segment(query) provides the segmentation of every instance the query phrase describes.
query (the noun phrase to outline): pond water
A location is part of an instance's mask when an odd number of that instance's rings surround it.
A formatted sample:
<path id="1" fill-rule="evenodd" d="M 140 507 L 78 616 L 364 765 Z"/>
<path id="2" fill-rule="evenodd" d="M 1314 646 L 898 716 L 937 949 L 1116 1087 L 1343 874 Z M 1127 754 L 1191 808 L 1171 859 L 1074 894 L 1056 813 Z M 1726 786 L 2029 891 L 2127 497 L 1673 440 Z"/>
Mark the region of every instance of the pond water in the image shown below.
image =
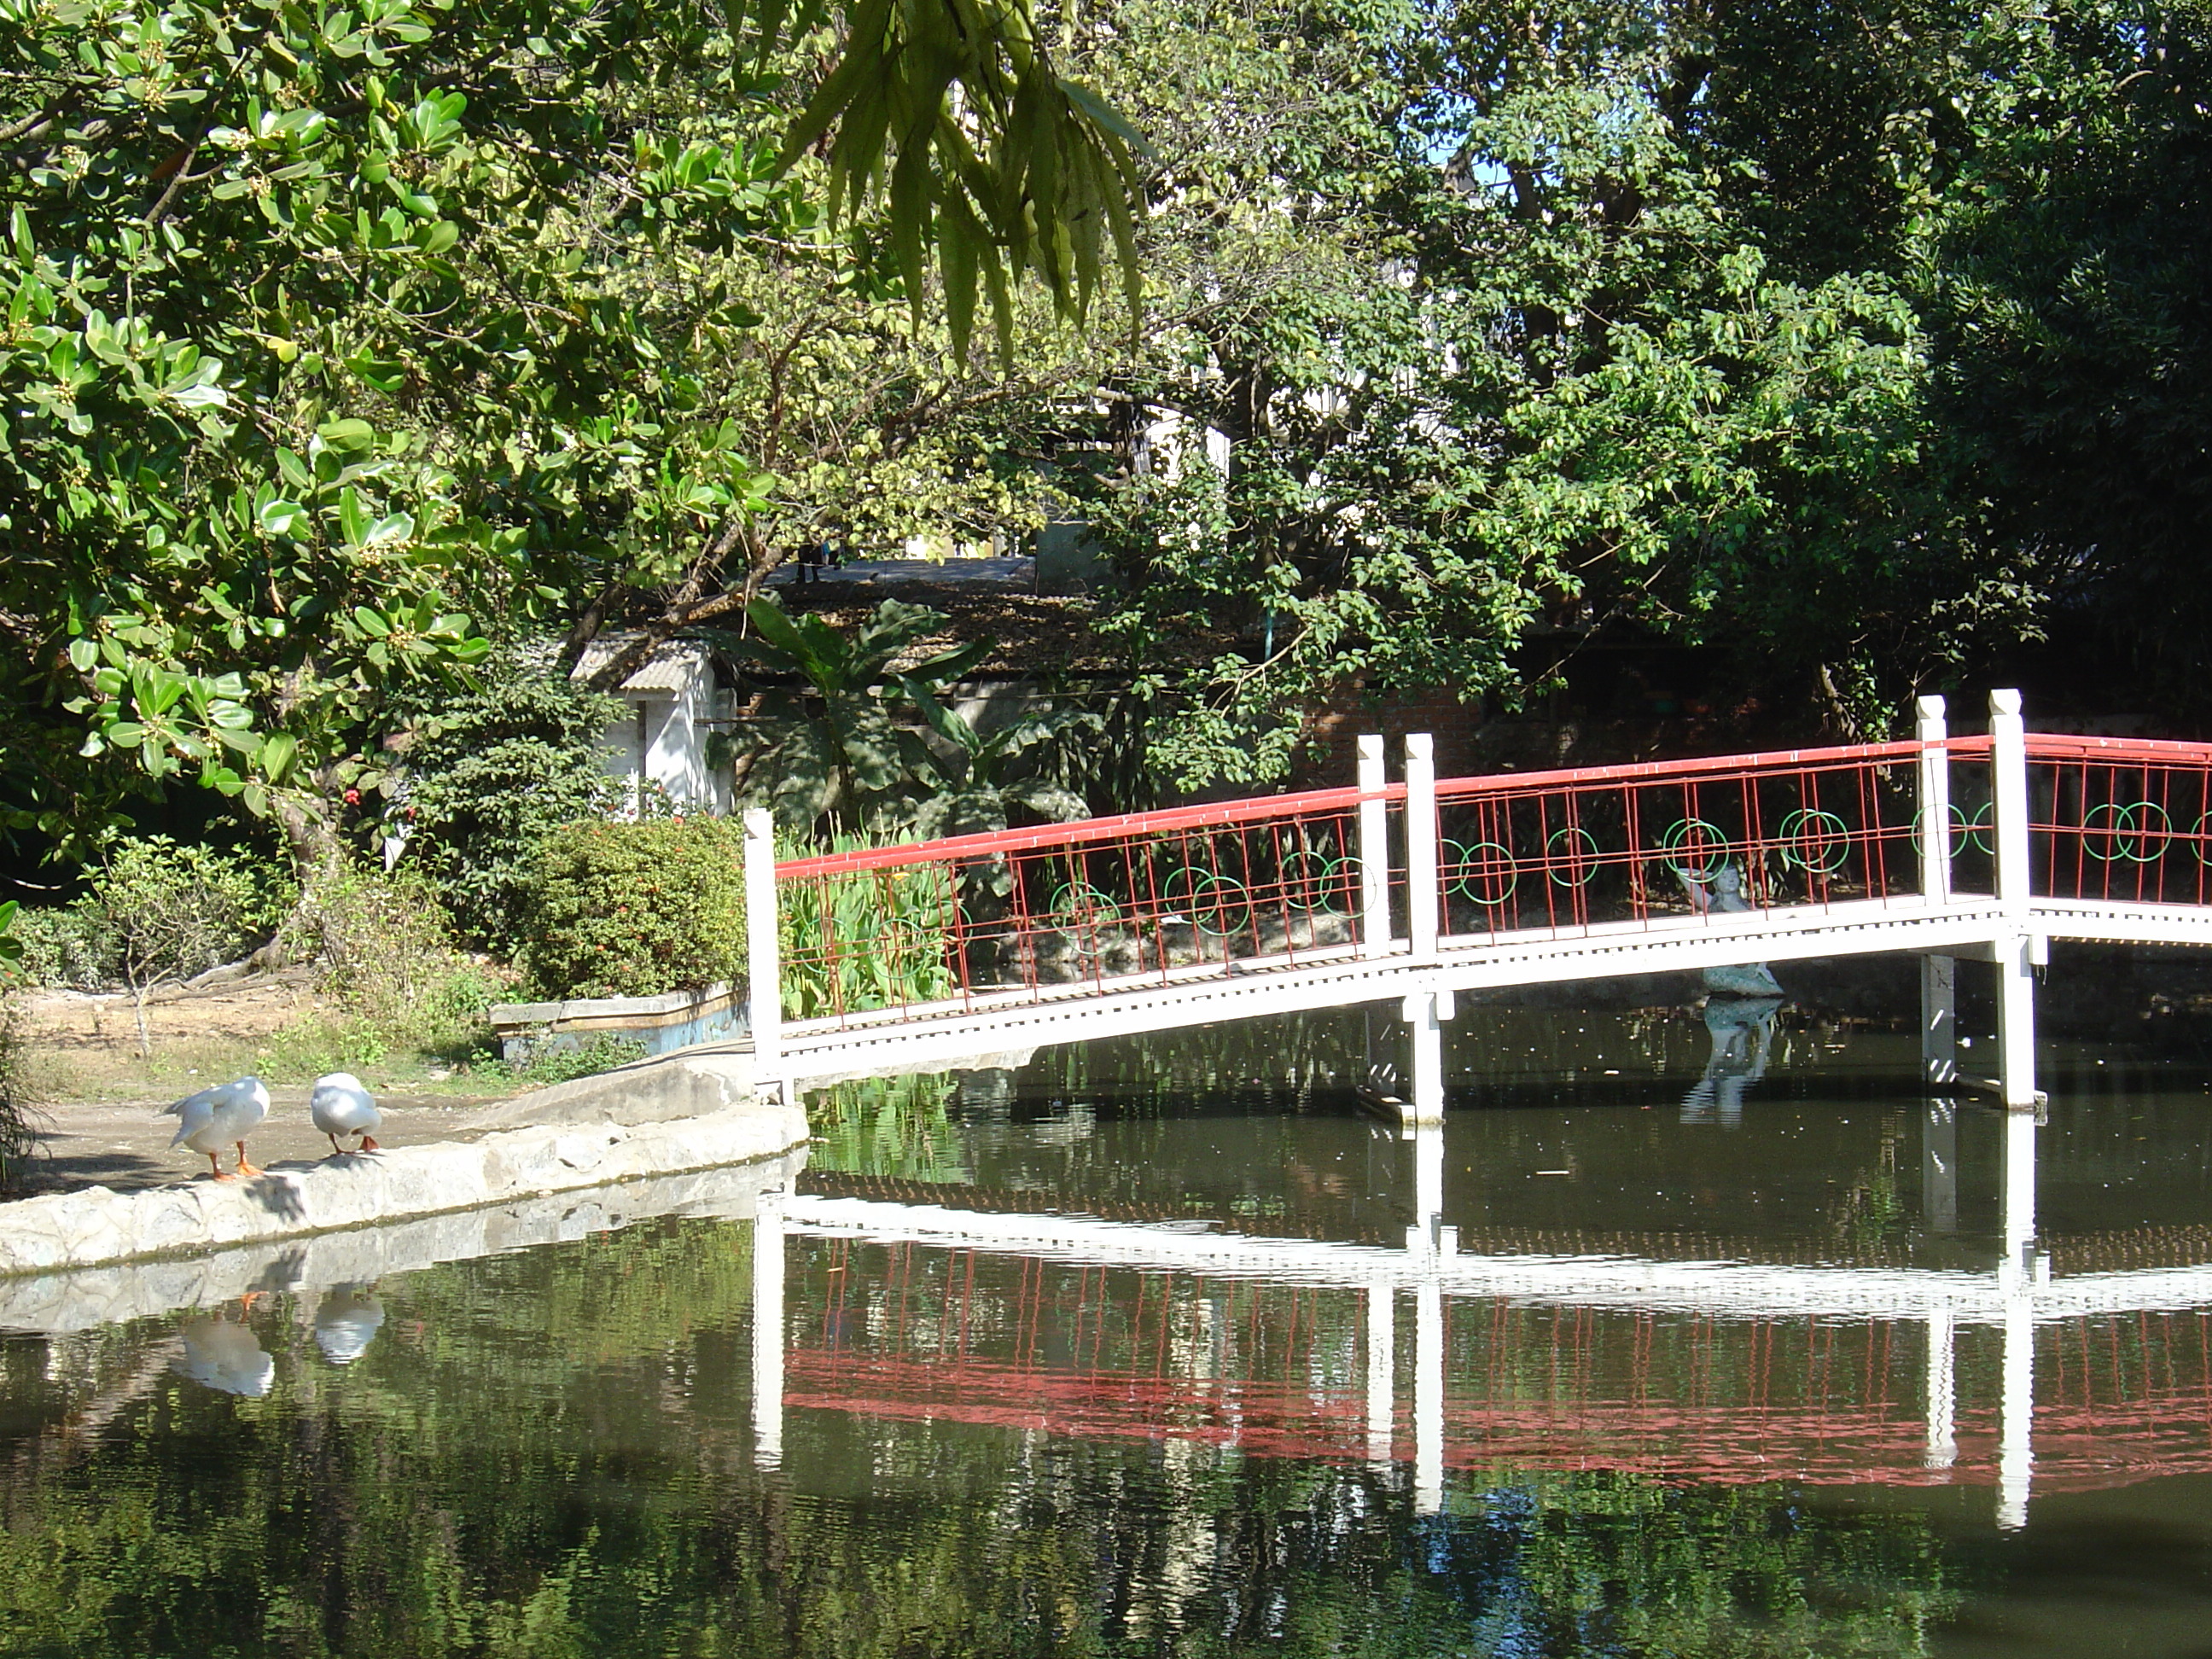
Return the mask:
<path id="1" fill-rule="evenodd" d="M 2203 1655 L 2212 1652 L 2212 1149 L 2203 1068 L 2118 1048 L 2048 1048 L 2048 1121 L 1922 1098 L 1911 1036 L 1802 1014 L 1470 1010 L 1450 1030 L 1452 1109 L 1443 1133 L 1409 1139 L 1362 1111 L 1354 1091 L 1394 1033 L 1358 1011 L 1041 1054 L 1022 1069 L 848 1085 L 823 1104 L 811 1164 L 758 1220 L 669 1219 L 342 1286 L 284 1282 L 240 1300 L 59 1334 L 0 1336 L 0 1655 Z"/>

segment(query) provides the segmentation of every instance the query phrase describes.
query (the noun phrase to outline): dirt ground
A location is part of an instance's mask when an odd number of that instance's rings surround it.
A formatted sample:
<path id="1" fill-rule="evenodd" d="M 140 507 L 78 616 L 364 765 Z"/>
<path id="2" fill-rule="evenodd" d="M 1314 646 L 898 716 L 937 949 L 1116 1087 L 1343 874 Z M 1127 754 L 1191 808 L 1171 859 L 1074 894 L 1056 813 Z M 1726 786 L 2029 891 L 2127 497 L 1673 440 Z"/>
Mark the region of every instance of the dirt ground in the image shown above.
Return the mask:
<path id="1" fill-rule="evenodd" d="M 206 1158 L 185 1148 L 169 1148 L 175 1120 L 156 1115 L 168 1103 L 204 1087 L 256 1071 L 258 1051 L 283 1029 L 324 1012 L 306 974 L 271 975 L 193 990 L 176 988 L 149 1000 L 149 1057 L 141 1057 L 131 1000 L 127 994 L 43 991 L 18 1000 L 16 1031 L 41 1141 L 17 1188 L 25 1194 L 97 1183 L 124 1190 L 208 1176 Z M 379 1141 L 393 1146 L 475 1138 L 486 1109 L 528 1085 L 453 1076 L 444 1068 L 397 1056 L 392 1064 L 364 1076 L 386 1119 Z M 330 1155 L 330 1142 L 314 1131 L 307 1115 L 307 1082 L 270 1085 L 271 1112 L 247 1146 L 252 1162 L 263 1165 Z"/>

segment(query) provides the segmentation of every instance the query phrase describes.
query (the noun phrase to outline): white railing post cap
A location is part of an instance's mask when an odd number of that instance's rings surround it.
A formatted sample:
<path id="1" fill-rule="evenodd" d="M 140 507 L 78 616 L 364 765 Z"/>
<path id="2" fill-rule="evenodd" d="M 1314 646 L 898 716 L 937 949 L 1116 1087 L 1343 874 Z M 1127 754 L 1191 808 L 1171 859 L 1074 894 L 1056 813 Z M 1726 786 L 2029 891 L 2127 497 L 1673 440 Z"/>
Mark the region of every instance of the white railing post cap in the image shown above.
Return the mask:
<path id="1" fill-rule="evenodd" d="M 1990 713 L 2002 716 L 2019 716 L 2021 712 L 2021 693 L 2016 689 L 1991 690 L 1989 697 Z"/>
<path id="2" fill-rule="evenodd" d="M 1931 694 L 1918 696 L 1916 700 L 1916 712 L 1918 718 L 1923 720 L 1939 720 L 1945 717 L 1947 711 L 1946 698 L 1941 695 Z"/>

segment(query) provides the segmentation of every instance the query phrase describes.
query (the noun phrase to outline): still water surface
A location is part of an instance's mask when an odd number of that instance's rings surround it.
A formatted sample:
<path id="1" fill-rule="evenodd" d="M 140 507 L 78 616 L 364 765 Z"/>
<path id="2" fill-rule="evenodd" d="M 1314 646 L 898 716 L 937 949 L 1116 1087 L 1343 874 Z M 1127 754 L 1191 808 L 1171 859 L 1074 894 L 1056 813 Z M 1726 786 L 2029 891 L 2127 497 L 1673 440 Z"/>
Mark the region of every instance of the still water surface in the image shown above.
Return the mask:
<path id="1" fill-rule="evenodd" d="M 2212 1125 L 2201 1070 L 2119 1050 L 2052 1049 L 2048 1122 L 1922 1099 L 1909 1036 L 1832 1029 L 1791 1012 L 1747 1036 L 1717 1017 L 1474 1011 L 1452 1029 L 1453 1108 L 1443 1136 L 1408 1140 L 1361 1113 L 1352 1089 L 1390 1037 L 1356 1012 L 1045 1054 L 1023 1070 L 849 1086 L 823 1108 L 811 1167 L 760 1222 L 667 1221 L 349 1286 L 281 1285 L 246 1301 L 56 1337 L 0 1337 L 0 1653 L 72 1655 L 1231 1655 L 2212 1654 Z"/>

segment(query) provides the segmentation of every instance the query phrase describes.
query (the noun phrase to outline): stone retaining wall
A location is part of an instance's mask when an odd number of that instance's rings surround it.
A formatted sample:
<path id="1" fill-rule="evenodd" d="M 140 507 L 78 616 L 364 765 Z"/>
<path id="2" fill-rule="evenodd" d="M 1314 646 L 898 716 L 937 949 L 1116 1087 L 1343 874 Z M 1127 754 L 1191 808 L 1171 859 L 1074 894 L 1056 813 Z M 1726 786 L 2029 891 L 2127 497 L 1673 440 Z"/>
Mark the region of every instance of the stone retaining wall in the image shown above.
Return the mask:
<path id="1" fill-rule="evenodd" d="M 805 1160 L 803 1149 L 766 1160 L 630 1182 L 307 1237 L 261 1242 L 188 1258 L 135 1261 L 0 1279 L 0 1330 L 57 1334 L 178 1310 L 221 1306 L 248 1293 L 368 1285 L 385 1276 L 611 1231 L 666 1215 L 750 1219 L 763 1192 L 787 1188 Z"/>
<path id="2" fill-rule="evenodd" d="M 547 1114 L 562 1119 L 490 1134 L 473 1142 L 399 1147 L 311 1164 L 279 1165 L 254 1179 L 228 1182 L 207 1181 L 126 1194 L 97 1187 L 0 1205 L 0 1277 L 197 1255 L 243 1244 L 289 1239 L 775 1157 L 808 1138 L 803 1109 L 754 1097 L 749 1056 L 678 1056 L 548 1091 Z M 527 1096 L 508 1109 L 520 1117 L 532 1109 Z M 695 1115 L 667 1116 L 672 1103 Z"/>

